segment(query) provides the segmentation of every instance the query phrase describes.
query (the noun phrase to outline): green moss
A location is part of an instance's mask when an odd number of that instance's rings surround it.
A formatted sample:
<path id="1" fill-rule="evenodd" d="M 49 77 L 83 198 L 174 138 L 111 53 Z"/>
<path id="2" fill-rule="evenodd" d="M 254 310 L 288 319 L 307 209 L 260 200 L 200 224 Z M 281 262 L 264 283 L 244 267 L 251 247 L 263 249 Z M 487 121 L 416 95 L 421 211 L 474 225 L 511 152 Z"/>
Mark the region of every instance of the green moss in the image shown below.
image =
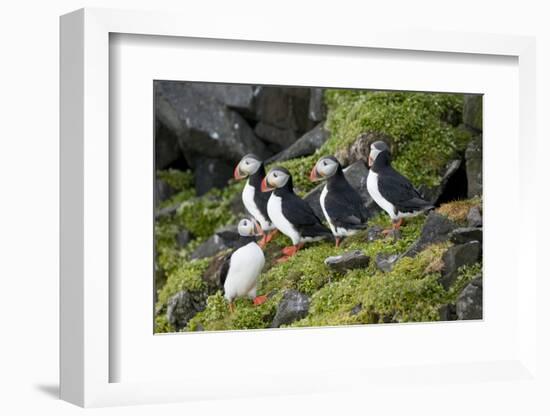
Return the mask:
<path id="1" fill-rule="evenodd" d="M 439 273 L 432 271 L 434 263 L 438 261 L 446 249 L 446 244 L 430 246 L 414 258 L 405 257 L 398 261 L 391 272 L 385 273 L 370 268 L 351 271 L 342 280 L 329 283 L 313 295 L 309 314 L 304 319 L 294 323 L 290 326 L 315 326 L 386 322 L 433 321 L 439 318 L 438 311 L 445 298 L 445 291 L 438 281 Z M 354 308 L 359 309 L 352 315 Z"/>
<path id="2" fill-rule="evenodd" d="M 375 92 L 340 90 L 326 90 L 325 99 L 328 108 L 327 127 L 331 134 L 329 139 L 320 150 L 320 154 L 334 154 L 337 150 L 354 142 L 361 133 L 372 131 L 388 134 L 395 139 L 393 159 L 395 167 L 406 176 L 417 186 L 423 184 L 429 186 L 438 185 L 440 171 L 451 158 L 459 151 L 464 150 L 470 137 L 468 133 L 443 121 L 450 112 L 461 113 L 463 99 L 461 94 L 394 92 Z"/>
<path id="3" fill-rule="evenodd" d="M 167 319 L 165 314 L 160 314 L 155 317 L 155 328 L 154 332 L 157 333 L 164 333 L 175 332 L 175 330 L 170 324 Z"/>
<path id="4" fill-rule="evenodd" d="M 183 290 L 196 291 L 206 289 L 206 284 L 201 277 L 203 273 L 209 265 L 210 259 L 198 259 L 200 260 L 182 261 L 167 275 L 166 284 L 159 290 L 158 294 L 157 311 L 163 310 L 169 298 L 176 293 Z"/>
<path id="5" fill-rule="evenodd" d="M 177 193 L 167 200 L 160 203 L 160 208 L 171 206 L 194 197 L 196 193 L 193 185 L 194 181 L 192 171 L 181 171 L 173 169 L 168 169 L 170 170 L 157 171 L 157 178 L 162 180 L 175 190 Z"/>
<path id="6" fill-rule="evenodd" d="M 176 219 L 182 227 L 188 230 L 196 237 L 203 238 L 207 238 L 212 235 L 217 228 L 237 221 L 231 211 L 231 203 L 236 194 L 241 193 L 244 183 L 235 183 L 230 185 L 222 190 L 216 189 L 212 189 L 206 194 L 200 197 L 190 199 L 183 201 L 179 207 L 176 215 Z"/>
<path id="7" fill-rule="evenodd" d="M 207 301 L 207 306 L 205 310 L 199 313 L 191 319 L 187 326 L 186 330 L 190 331 L 205 330 L 227 330 L 250 329 L 257 329 L 268 328 L 275 314 L 278 298 L 271 298 L 261 305 L 255 306 L 250 299 L 236 299 L 234 312 L 230 312 L 229 306 L 220 291 L 215 294 L 210 296 Z"/>

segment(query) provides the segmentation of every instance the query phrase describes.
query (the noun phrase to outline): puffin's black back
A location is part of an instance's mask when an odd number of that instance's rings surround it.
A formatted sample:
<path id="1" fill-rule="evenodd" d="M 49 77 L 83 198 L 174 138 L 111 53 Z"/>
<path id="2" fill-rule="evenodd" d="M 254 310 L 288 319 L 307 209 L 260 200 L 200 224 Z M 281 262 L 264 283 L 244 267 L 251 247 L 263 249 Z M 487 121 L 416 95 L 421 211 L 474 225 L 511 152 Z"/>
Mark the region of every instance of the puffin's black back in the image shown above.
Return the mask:
<path id="1" fill-rule="evenodd" d="M 345 177 L 340 164 L 336 173 L 327 180 L 327 193 L 324 204 L 332 223 L 337 227 L 352 228 L 361 228 L 368 219 L 368 214 L 358 193 L 349 183 Z"/>
<path id="2" fill-rule="evenodd" d="M 412 212 L 433 207 L 431 203 L 425 201 L 409 180 L 391 166 L 391 159 L 388 151 L 384 151 L 379 154 L 370 170 L 378 174 L 378 189 L 381 195 L 395 206 L 400 212 Z"/>
<path id="3" fill-rule="evenodd" d="M 267 204 L 269 199 L 270 193 L 261 191 L 261 182 L 266 176 L 264 164 L 262 163 L 257 171 L 253 174 L 249 176 L 249 185 L 255 188 L 254 197 L 254 201 L 263 216 L 267 219 L 269 218 L 267 211 Z"/>

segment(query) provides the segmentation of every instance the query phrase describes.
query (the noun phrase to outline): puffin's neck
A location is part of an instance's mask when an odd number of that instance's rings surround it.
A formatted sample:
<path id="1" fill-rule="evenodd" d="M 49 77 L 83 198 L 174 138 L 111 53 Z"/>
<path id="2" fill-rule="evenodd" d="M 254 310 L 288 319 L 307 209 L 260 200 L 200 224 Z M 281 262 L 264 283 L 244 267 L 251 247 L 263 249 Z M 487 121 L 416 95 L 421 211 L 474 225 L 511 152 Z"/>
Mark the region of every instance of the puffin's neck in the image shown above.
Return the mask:
<path id="1" fill-rule="evenodd" d="M 258 189 L 262 188 L 261 187 L 261 183 L 265 176 L 265 170 L 263 162 L 255 173 L 249 176 L 249 184 L 255 188 Z"/>
<path id="2" fill-rule="evenodd" d="M 391 167 L 391 159 L 388 152 L 386 151 L 382 151 L 376 158 L 373 164 L 370 169 L 372 171 L 375 173 L 378 173 L 385 169 L 389 167 Z"/>
<path id="3" fill-rule="evenodd" d="M 343 170 L 340 165 L 335 173 L 335 174 L 328 178 L 327 183 L 327 189 L 332 189 L 338 187 L 338 185 L 345 183 L 347 181 L 344 175 Z"/>
<path id="4" fill-rule="evenodd" d="M 239 235 L 239 241 L 238 239 L 239 246 L 244 246 L 252 242 L 256 242 L 257 241 L 257 237 L 255 236 L 245 236 Z"/>
<path id="5" fill-rule="evenodd" d="M 294 193 L 293 189 L 292 178 L 289 178 L 287 182 L 283 187 L 277 188 L 272 192 L 276 195 L 281 196 L 287 194 L 292 194 Z"/>

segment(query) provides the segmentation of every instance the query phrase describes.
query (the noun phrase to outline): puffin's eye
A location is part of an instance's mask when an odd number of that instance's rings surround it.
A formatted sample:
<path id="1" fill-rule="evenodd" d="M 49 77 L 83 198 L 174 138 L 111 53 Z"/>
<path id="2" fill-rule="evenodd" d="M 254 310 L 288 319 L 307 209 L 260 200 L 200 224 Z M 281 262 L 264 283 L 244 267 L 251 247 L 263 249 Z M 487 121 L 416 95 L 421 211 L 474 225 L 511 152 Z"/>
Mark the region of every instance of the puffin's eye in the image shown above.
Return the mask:
<path id="1" fill-rule="evenodd" d="M 245 161 L 245 164 L 248 165 L 249 165 L 249 161 Z"/>
<path id="2" fill-rule="evenodd" d="M 273 175 L 274 178 L 277 178 L 278 176 L 275 172 Z"/>
<path id="3" fill-rule="evenodd" d="M 323 166 L 327 166 L 327 161 L 323 161 Z"/>

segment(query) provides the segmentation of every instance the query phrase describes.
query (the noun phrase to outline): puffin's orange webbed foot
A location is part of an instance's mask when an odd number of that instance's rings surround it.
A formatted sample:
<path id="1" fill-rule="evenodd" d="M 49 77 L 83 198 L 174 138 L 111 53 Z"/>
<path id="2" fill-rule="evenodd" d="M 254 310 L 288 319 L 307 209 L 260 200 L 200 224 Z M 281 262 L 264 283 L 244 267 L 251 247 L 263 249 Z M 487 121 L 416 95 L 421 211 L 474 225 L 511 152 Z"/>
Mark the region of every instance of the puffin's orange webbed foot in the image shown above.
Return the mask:
<path id="1" fill-rule="evenodd" d="M 263 304 L 267 300 L 267 296 L 266 295 L 262 295 L 260 296 L 256 296 L 253 301 L 253 304 L 256 306 Z"/>

